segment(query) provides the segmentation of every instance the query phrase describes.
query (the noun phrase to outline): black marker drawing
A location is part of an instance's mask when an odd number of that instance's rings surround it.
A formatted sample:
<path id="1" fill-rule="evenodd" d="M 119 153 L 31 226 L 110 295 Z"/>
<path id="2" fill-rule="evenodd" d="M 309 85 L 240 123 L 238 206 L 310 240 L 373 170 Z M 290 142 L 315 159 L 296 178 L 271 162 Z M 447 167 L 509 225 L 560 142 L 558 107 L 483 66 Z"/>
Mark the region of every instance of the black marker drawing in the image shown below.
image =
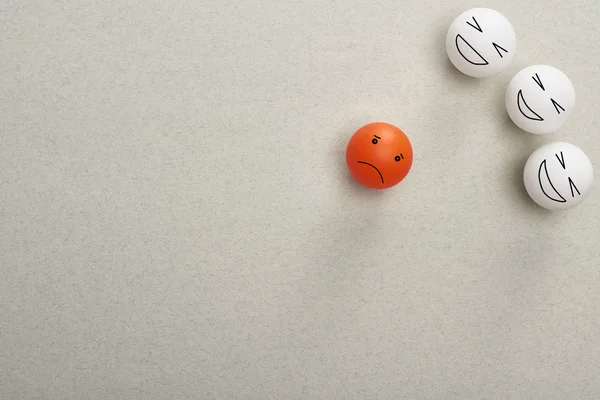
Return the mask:
<path id="1" fill-rule="evenodd" d="M 560 158 L 557 153 L 555 155 L 557 158 L 563 169 L 566 169 L 566 165 L 565 164 L 563 152 L 561 150 L 560 154 Z"/>
<path id="2" fill-rule="evenodd" d="M 458 51 L 465 60 L 474 65 L 487 65 L 490 63 L 474 48 L 459 34 L 455 37 L 455 44 Z M 479 60 L 474 61 L 468 58 L 461 50 L 461 45 L 463 43 L 471 49 L 479 58 Z"/>
<path id="3" fill-rule="evenodd" d="M 538 85 L 544 92 L 545 90 L 545 88 L 542 83 L 540 78 L 539 77 L 537 73 L 536 73 L 534 78 L 532 75 L 532 78 Z M 537 76 L 537 80 L 536 78 Z"/>
<path id="4" fill-rule="evenodd" d="M 517 104 L 520 111 L 522 115 L 531 120 L 539 121 L 543 121 L 544 119 L 542 117 L 529 107 L 523 96 L 522 90 L 519 90 L 518 94 L 517 95 Z M 529 114 L 526 112 L 528 110 Z"/>
<path id="5" fill-rule="evenodd" d="M 367 162 L 361 161 L 357 161 L 357 163 L 362 164 L 368 165 L 374 168 L 378 173 L 381 179 L 381 182 L 383 185 L 384 181 L 383 177 L 381 173 L 378 169 L 378 168 L 371 164 Z"/>
<path id="6" fill-rule="evenodd" d="M 531 120 L 539 121 L 543 121 L 544 119 L 530 107 L 525 100 L 523 96 L 522 90 L 519 90 L 517 97 L 517 104 L 520 111 L 525 117 Z M 545 87 L 538 74 L 536 73 L 532 78 L 537 85 L 545 92 Z M 556 111 L 560 115 L 562 110 L 564 113 L 565 109 L 561 105 L 552 98 L 551 97 L 551 101 Z"/>
<path id="7" fill-rule="evenodd" d="M 538 172 L 538 179 L 540 187 L 545 196 L 550 199 L 556 202 L 565 203 L 566 199 L 557 191 L 552 182 L 549 176 L 546 163 L 548 162 L 545 158 L 541 163 Z M 542 177 L 544 176 L 554 192 L 550 194 L 546 191 L 542 182 Z M 551 197 L 555 195 L 557 196 L 555 197 Z M 569 180 L 571 182 L 570 177 Z M 555 198 L 558 197 L 559 199 Z"/>
<path id="8" fill-rule="evenodd" d="M 559 107 L 564 113 L 565 109 L 552 98 L 551 99 L 552 103 L 556 110 L 558 114 L 560 114 Z"/>
<path id="9" fill-rule="evenodd" d="M 492 46 L 493 45 L 495 49 L 498 53 L 501 58 L 503 58 L 503 54 L 499 51 L 501 50 L 505 52 L 506 53 L 508 53 L 508 51 L 501 46 L 497 44 L 494 42 L 492 42 Z"/>
<path id="10" fill-rule="evenodd" d="M 474 16 L 472 18 L 475 23 L 475 25 L 472 24 L 468 21 L 466 21 L 466 23 L 481 33 L 483 33 L 483 31 L 479 24 L 476 20 Z"/>
<path id="11" fill-rule="evenodd" d="M 574 192 L 573 190 L 574 188 L 578 195 L 582 195 L 581 194 L 575 185 L 570 177 L 568 178 L 571 192 L 573 199 L 574 197 Z"/>

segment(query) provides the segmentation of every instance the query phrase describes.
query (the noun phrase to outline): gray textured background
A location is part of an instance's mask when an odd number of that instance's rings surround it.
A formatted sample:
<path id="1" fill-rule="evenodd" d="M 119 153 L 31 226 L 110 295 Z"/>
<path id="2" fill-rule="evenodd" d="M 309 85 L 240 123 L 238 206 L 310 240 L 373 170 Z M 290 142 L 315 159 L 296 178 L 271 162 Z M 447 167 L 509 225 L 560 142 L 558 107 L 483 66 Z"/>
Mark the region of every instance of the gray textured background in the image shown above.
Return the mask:
<path id="1" fill-rule="evenodd" d="M 540 144 L 563 139 L 579 146 L 599 165 L 600 33 L 598 0 L 567 2 L 562 0 L 498 1 L 272 1 L 0 1 L 0 399 L 58 399 L 600 399 L 600 191 L 596 188 L 579 208 L 559 213 L 544 212 L 527 198 L 520 176 L 527 156 Z M 456 15 L 476 5 L 501 10 L 513 23 L 518 37 L 516 57 L 506 71 L 482 81 L 463 77 L 448 64 L 444 46 L 445 31 Z M 537 62 L 555 65 L 571 77 L 577 92 L 577 109 L 559 133 L 539 137 L 520 132 L 510 122 L 503 107 L 504 90 L 514 72 Z M 362 189 L 349 177 L 344 164 L 345 143 L 358 126 L 379 119 L 401 126 L 412 140 L 416 158 L 411 173 L 399 186 L 384 192 Z"/>

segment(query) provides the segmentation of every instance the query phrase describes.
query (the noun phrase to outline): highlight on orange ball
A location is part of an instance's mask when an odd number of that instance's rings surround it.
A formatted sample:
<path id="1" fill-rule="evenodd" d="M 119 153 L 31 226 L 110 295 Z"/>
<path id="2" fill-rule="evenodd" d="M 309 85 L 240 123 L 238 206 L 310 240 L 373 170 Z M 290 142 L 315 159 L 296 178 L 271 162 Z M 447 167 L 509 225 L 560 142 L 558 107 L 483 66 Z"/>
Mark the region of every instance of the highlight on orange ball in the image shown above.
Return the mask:
<path id="1" fill-rule="evenodd" d="M 361 184 L 374 189 L 383 189 L 391 187 L 402 181 L 410 170 L 413 160 L 413 152 L 411 144 L 405 133 L 396 126 L 383 122 L 374 122 L 361 127 L 351 138 L 348 144 L 346 152 L 346 162 L 352 176 Z"/>

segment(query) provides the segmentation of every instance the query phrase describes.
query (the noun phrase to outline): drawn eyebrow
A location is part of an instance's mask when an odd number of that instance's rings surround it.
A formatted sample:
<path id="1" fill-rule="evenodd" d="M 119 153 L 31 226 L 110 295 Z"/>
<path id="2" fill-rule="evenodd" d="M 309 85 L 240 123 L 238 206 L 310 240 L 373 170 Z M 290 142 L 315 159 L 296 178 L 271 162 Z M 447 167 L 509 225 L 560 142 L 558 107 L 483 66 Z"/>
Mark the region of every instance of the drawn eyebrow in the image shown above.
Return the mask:
<path id="1" fill-rule="evenodd" d="M 559 107 L 564 113 L 565 109 L 552 98 L 551 99 L 553 106 L 554 104 L 555 110 L 556 110 L 558 114 L 560 114 Z"/>
<path id="2" fill-rule="evenodd" d="M 381 139 L 379 136 L 375 135 L 374 136 L 375 138 L 380 139 Z"/>
<path id="3" fill-rule="evenodd" d="M 483 31 L 482 29 L 476 20 L 474 16 L 472 18 L 475 23 L 475 25 L 472 24 L 468 21 L 466 21 L 466 23 L 481 33 L 483 33 Z"/>
<path id="4" fill-rule="evenodd" d="M 532 75 L 532 78 L 540 87 L 543 91 L 545 91 L 545 87 L 544 87 L 538 74 L 536 73 L 534 78 Z M 537 81 L 536 79 L 537 76 Z"/>

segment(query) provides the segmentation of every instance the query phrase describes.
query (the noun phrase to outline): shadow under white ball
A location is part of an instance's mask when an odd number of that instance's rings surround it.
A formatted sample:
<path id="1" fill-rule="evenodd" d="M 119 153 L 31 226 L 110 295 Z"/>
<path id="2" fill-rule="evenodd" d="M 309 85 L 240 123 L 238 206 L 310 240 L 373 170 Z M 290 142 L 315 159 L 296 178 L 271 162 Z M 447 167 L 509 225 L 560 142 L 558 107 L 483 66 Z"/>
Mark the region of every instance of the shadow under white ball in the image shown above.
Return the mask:
<path id="1" fill-rule="evenodd" d="M 588 195 L 593 182 L 593 167 L 587 155 L 578 147 L 569 143 L 561 142 L 556 142 L 541 146 L 532 153 L 526 163 L 523 174 L 524 184 L 527 191 L 532 200 L 542 207 L 551 210 L 562 210 L 574 207 L 582 202 Z"/>
<path id="2" fill-rule="evenodd" d="M 545 134 L 554 132 L 563 126 L 571 114 L 575 104 L 575 93 L 572 83 L 564 73 L 553 67 L 545 65 L 535 65 L 523 69 L 514 76 L 508 85 L 505 98 L 506 109 L 512 121 L 522 130 L 535 134 Z"/>
<path id="3" fill-rule="evenodd" d="M 446 36 L 446 51 L 451 62 L 461 72 L 472 77 L 485 77 L 497 73 L 506 67 L 513 59 L 516 48 L 516 36 L 511 23 L 500 13 L 494 10 L 486 8 L 474 8 L 459 15 L 451 24 Z"/>

